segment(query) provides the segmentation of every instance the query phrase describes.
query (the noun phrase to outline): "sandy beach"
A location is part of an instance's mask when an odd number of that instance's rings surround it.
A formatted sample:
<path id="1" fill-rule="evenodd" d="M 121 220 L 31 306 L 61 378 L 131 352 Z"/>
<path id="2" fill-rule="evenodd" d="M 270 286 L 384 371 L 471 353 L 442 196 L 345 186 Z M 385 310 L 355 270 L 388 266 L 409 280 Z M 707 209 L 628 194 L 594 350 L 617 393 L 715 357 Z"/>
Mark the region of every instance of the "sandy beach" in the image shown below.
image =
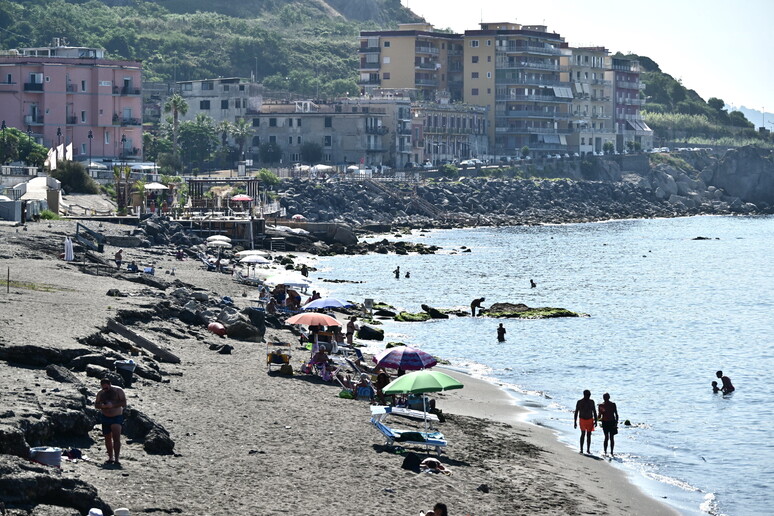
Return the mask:
<path id="1" fill-rule="evenodd" d="M 180 357 L 180 364 L 161 363 L 162 382 L 140 379 L 126 391 L 129 407 L 136 408 L 166 428 L 175 443 L 174 455 L 148 455 L 139 442 L 124 442 L 121 468 L 103 466 L 106 455 L 98 424 L 88 436 L 59 438 L 45 444 L 80 448 L 90 460 L 62 463 L 61 476 L 89 482 L 112 508 L 128 507 L 132 514 L 149 513 L 200 515 L 260 514 L 369 515 L 394 514 L 415 515 L 440 501 L 448 504 L 451 515 L 588 514 L 668 515 L 677 511 L 643 494 L 627 481 L 624 474 L 599 458 L 582 455 L 559 443 L 549 430 L 518 421 L 520 409 L 500 387 L 448 369 L 466 388 L 434 395 L 447 418 L 437 425 L 450 443 L 440 458 L 450 475 L 415 473 L 401 468 L 404 455 L 384 446 L 384 439 L 370 424 L 369 402 L 338 398 L 339 387 L 298 371 L 309 354 L 288 331 L 267 328 L 266 341 L 292 343 L 294 377 L 267 374 L 266 344 L 224 339 L 175 319 L 154 318 L 133 323 L 131 329 Z M 0 225 L 0 272 L 3 280 L 0 301 L 0 347 L 34 344 L 60 349 L 97 348 L 86 342 L 121 310 L 149 310 L 170 293 L 114 277 L 113 273 L 85 274 L 81 266 L 58 259 L 65 234 L 73 235 L 75 222 L 57 221 L 29 225 L 29 231 Z M 213 296 L 231 296 L 239 309 L 247 306 L 256 293 L 232 281 L 228 275 L 206 272 L 196 260 L 176 261 L 171 249 L 124 249 L 124 260 L 155 265 L 158 279 L 177 280 L 197 286 Z M 0 406 L 10 406 L 23 397 L 32 404 L 46 405 L 57 390 L 75 389 L 48 377 L 44 369 L 0 361 Z M 234 347 L 231 354 L 218 354 L 209 345 L 226 343 Z M 96 394 L 99 380 L 75 373 Z M 109 289 L 118 289 L 128 297 L 107 297 Z M 112 257 L 117 248 L 106 247 L 104 257 Z M 6 272 L 15 283 L 6 291 Z M 411 449 L 425 457 L 423 448 Z M 107 231 L 128 229 L 105 227 Z"/>

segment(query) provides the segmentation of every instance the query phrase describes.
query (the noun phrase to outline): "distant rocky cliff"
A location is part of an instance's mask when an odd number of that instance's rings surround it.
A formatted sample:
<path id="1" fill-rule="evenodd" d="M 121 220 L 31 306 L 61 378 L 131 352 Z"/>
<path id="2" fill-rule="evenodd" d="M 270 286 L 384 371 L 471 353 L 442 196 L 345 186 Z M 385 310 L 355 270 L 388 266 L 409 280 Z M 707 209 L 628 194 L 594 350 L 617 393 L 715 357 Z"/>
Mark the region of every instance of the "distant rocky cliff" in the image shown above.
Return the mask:
<path id="1" fill-rule="evenodd" d="M 738 197 L 744 202 L 770 206 L 774 204 L 774 156 L 773 152 L 751 147 L 745 147 L 728 151 L 721 159 L 702 169 L 700 178 L 707 184 L 723 190 L 730 196 Z"/>

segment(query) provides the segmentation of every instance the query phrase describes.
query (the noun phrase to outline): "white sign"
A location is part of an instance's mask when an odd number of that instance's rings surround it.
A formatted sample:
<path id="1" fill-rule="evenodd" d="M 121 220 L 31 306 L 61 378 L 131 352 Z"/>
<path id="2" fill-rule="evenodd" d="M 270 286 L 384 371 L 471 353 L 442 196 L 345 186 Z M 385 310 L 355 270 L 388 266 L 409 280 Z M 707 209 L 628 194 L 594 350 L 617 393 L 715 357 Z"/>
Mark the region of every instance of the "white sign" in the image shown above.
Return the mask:
<path id="1" fill-rule="evenodd" d="M 111 87 L 112 85 L 112 81 L 100 81 L 99 84 L 99 86 L 107 87 Z"/>

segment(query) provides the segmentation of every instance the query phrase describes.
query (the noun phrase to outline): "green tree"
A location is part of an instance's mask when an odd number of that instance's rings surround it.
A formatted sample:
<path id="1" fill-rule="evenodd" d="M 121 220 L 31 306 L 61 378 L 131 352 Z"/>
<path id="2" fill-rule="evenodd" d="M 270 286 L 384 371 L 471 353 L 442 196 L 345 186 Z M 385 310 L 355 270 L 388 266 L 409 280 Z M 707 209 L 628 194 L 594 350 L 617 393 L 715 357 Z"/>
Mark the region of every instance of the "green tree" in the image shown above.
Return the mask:
<path id="1" fill-rule="evenodd" d="M 613 143 L 608 141 L 604 143 L 603 148 L 603 152 L 606 154 L 612 154 L 614 151 L 614 145 Z"/>
<path id="2" fill-rule="evenodd" d="M 95 194 L 99 192 L 99 187 L 89 176 L 85 167 L 80 163 L 72 161 L 60 161 L 56 169 L 52 171 L 51 176 L 60 181 L 62 187 L 66 192 L 73 193 Z"/>
<path id="3" fill-rule="evenodd" d="M 227 120 L 223 120 L 216 125 L 215 130 L 220 134 L 221 138 L 221 147 L 225 149 L 228 145 L 228 138 L 232 133 L 233 127 L 231 123 Z"/>
<path id="4" fill-rule="evenodd" d="M 240 118 L 231 126 L 231 133 L 239 150 L 239 159 L 243 159 L 245 145 L 252 132 L 252 127 L 250 122 L 243 118 Z"/>
<path id="5" fill-rule="evenodd" d="M 167 100 L 164 105 L 164 112 L 167 113 L 172 112 L 172 132 L 173 154 L 177 162 L 180 158 L 179 135 L 180 124 L 179 121 L 179 116 L 185 116 L 188 110 L 188 105 L 183 97 L 176 93 Z"/>
<path id="6" fill-rule="evenodd" d="M 201 169 L 211 157 L 218 144 L 218 140 L 215 127 L 212 118 L 199 113 L 194 121 L 187 121 L 180 124 L 180 146 L 186 150 L 182 155 L 182 163 L 188 170 Z"/>
<path id="7" fill-rule="evenodd" d="M 755 128 L 754 124 L 747 120 L 745 116 L 742 112 L 738 111 L 731 111 L 729 114 L 729 120 L 731 125 L 735 127 L 750 128 Z"/>
<path id="8" fill-rule="evenodd" d="M 0 164 L 3 165 L 15 161 L 19 159 L 19 140 L 17 135 L 11 132 L 10 128 L 6 128 L 0 135 L 1 140 L 0 143 Z"/>
<path id="9" fill-rule="evenodd" d="M 521 149 L 521 155 L 522 159 L 524 159 L 529 156 L 530 152 L 530 151 L 529 147 L 525 145 Z"/>
<path id="10" fill-rule="evenodd" d="M 263 163 L 275 163 L 279 162 L 282 157 L 282 150 L 276 142 L 265 142 L 260 145 L 259 150 L 259 154 L 260 158 Z"/>
<path id="11" fill-rule="evenodd" d="M 257 174 L 257 176 L 265 186 L 270 187 L 277 185 L 280 181 L 278 177 L 273 173 L 267 169 L 260 169 Z"/>
<path id="12" fill-rule="evenodd" d="M 300 151 L 301 157 L 302 162 L 309 163 L 317 163 L 321 161 L 322 157 L 322 147 L 320 144 L 312 142 L 307 142 L 301 145 Z"/>
<path id="13" fill-rule="evenodd" d="M 721 111 L 724 110 L 725 104 L 725 102 L 721 99 L 715 97 L 711 97 L 707 102 L 708 106 L 713 109 L 717 111 Z"/>

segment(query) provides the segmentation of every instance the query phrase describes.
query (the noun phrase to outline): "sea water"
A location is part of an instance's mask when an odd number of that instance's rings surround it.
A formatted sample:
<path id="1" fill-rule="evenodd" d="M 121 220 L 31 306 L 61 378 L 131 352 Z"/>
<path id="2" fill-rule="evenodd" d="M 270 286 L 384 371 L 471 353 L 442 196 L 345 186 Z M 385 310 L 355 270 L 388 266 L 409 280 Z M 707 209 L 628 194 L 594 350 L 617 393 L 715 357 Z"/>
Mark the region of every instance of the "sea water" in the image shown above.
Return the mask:
<path id="1" fill-rule="evenodd" d="M 617 404 L 621 422 L 628 419 L 633 425 L 619 427 L 614 464 L 622 468 L 647 492 L 669 503 L 685 514 L 724 514 L 738 516 L 772 514 L 771 500 L 774 489 L 774 322 L 774 217 L 694 217 L 529 227 L 510 227 L 418 232 L 400 239 L 440 246 L 443 250 L 433 255 L 387 255 L 343 256 L 321 259 L 313 276 L 334 296 L 360 302 L 367 298 L 393 305 L 400 310 L 421 311 L 420 305 L 468 310 L 472 299 L 485 296 L 484 307 L 496 302 L 524 303 L 532 307 L 563 307 L 590 317 L 530 320 L 459 317 L 422 323 L 385 322 L 386 341 L 398 341 L 417 346 L 477 375 L 505 384 L 524 406 L 532 410 L 529 421 L 554 429 L 562 442 L 577 448 L 579 433 L 572 428 L 572 409 L 586 388 L 598 404 L 606 391 Z M 731 378 L 737 390 L 732 395 L 713 394 L 710 384 L 719 368 Z M 602 431 L 594 432 L 591 453 L 602 454 Z M 495 327 L 502 321 L 508 331 L 505 343 L 497 343 Z M 320 279 L 343 279 L 362 283 L 321 283 Z M 400 280 L 392 274 L 397 265 L 401 270 Z"/>

